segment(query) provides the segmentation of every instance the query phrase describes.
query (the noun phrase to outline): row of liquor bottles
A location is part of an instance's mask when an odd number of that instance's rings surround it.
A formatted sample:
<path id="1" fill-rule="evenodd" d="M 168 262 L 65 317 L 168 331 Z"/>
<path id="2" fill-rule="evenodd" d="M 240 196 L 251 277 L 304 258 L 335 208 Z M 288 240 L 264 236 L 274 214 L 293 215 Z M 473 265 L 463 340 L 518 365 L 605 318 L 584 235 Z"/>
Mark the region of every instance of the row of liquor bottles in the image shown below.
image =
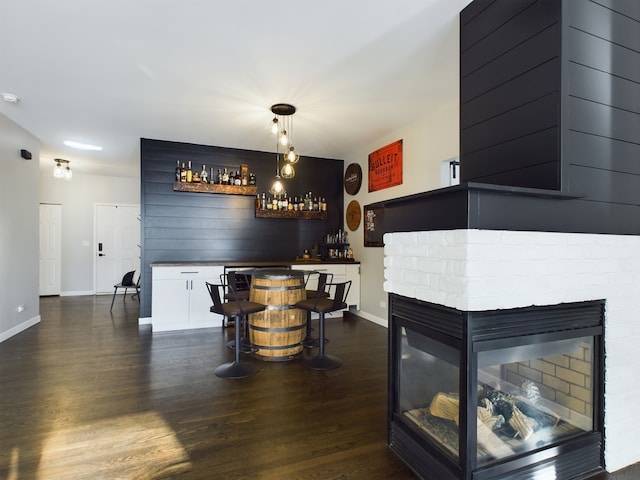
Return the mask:
<path id="1" fill-rule="evenodd" d="M 303 196 L 288 196 L 286 192 L 278 195 L 268 196 L 264 192 L 260 195 L 259 193 L 256 199 L 257 208 L 261 210 L 299 211 L 309 211 L 326 212 L 327 208 L 326 199 L 323 197 L 313 196 L 310 191 Z"/>
<path id="2" fill-rule="evenodd" d="M 207 167 L 203 163 L 201 171 L 192 169 L 191 161 L 181 163 L 177 160 L 175 172 L 175 181 L 186 183 L 204 183 L 224 185 L 247 186 L 256 186 L 256 176 L 248 171 L 243 164 L 241 170 L 230 171 L 226 168 L 218 168 L 210 167 L 210 172 L 207 172 Z"/>

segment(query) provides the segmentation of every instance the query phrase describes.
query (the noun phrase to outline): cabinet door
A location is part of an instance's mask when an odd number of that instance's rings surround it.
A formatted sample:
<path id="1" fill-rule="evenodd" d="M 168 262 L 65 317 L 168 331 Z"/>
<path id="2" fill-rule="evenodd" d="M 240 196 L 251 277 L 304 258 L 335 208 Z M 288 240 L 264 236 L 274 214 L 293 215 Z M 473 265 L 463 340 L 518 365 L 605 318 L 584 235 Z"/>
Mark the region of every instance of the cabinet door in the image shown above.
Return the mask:
<path id="1" fill-rule="evenodd" d="M 360 264 L 356 265 L 346 265 L 346 279 L 352 281 L 346 303 L 350 306 L 354 306 L 358 311 L 360 308 Z"/>
<path id="2" fill-rule="evenodd" d="M 213 304 L 205 282 L 215 283 L 219 283 L 219 276 L 217 279 L 213 278 L 197 278 L 190 281 L 190 291 L 189 318 L 190 328 L 202 328 L 216 326 L 222 326 L 223 316 L 210 312 L 210 308 Z"/>
<path id="3" fill-rule="evenodd" d="M 189 305 L 190 293 L 186 279 L 179 278 L 177 279 L 161 279 L 153 280 L 152 285 L 152 327 L 154 331 L 163 331 L 179 329 L 181 325 L 187 325 L 189 320 Z"/>

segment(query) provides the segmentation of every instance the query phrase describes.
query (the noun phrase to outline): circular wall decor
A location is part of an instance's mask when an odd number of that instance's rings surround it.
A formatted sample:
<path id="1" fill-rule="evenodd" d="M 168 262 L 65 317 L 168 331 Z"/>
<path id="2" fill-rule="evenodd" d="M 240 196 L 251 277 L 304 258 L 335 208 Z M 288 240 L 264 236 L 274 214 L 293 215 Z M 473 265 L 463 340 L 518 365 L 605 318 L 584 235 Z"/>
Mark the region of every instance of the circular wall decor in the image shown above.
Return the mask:
<path id="1" fill-rule="evenodd" d="M 361 186 L 362 180 L 362 170 L 359 164 L 355 163 L 350 163 L 345 171 L 344 184 L 345 190 L 348 194 L 353 195 L 357 194 Z"/>
<path id="2" fill-rule="evenodd" d="M 351 231 L 355 231 L 359 227 L 362 215 L 361 208 L 359 202 L 353 199 L 347 206 L 346 215 L 347 226 Z"/>

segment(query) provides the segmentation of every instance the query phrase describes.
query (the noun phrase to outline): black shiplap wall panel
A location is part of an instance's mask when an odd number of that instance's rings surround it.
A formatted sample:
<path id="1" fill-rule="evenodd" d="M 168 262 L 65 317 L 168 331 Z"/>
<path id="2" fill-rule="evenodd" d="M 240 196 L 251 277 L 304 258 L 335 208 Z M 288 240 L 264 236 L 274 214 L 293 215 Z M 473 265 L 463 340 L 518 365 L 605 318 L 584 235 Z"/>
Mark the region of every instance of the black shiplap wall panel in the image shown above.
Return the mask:
<path id="1" fill-rule="evenodd" d="M 504 55 L 508 55 L 510 51 L 515 50 L 522 45 L 531 44 L 531 39 L 559 22 L 559 18 L 553 19 L 549 14 L 549 8 L 546 3 L 533 0 L 515 0 L 505 5 L 495 4 L 484 11 L 482 17 L 488 25 L 473 24 L 473 32 L 468 32 L 472 29 L 465 29 L 464 37 L 478 38 L 475 42 L 464 40 L 466 47 L 461 54 L 464 58 L 461 67 L 461 76 L 464 77 Z"/>
<path id="2" fill-rule="evenodd" d="M 486 121 L 464 130 L 464 138 L 461 142 L 461 156 L 466 154 L 525 137 L 534 133 L 547 130 L 558 125 L 558 114 L 554 107 L 558 102 L 558 94 L 550 94 L 534 101 L 522 105 L 501 115 L 492 118 Z M 486 159 L 495 161 L 510 160 L 508 159 Z M 540 161 L 548 161 L 548 159 L 540 159 Z"/>
<path id="3" fill-rule="evenodd" d="M 585 32 L 570 28 L 568 32 L 569 49 L 568 56 L 570 61 L 616 75 L 616 76 L 640 83 L 640 73 L 638 57 L 640 50 L 634 50 L 628 46 L 618 45 Z M 602 21 L 609 21 L 605 17 Z M 640 24 L 636 27 L 640 28 Z"/>
<path id="4" fill-rule="evenodd" d="M 560 55 L 559 43 L 560 35 L 560 28 L 558 24 L 554 24 L 526 42 L 516 46 L 505 54 L 496 59 L 490 54 L 482 56 L 485 62 L 484 67 L 473 71 L 467 75 L 461 77 L 461 103 L 463 104 L 493 89 L 500 89 L 503 85 L 519 76 L 527 74 L 534 69 Z M 461 59 L 462 65 L 466 60 L 466 54 L 462 54 Z M 509 38 L 503 38 L 502 42 L 508 42 Z M 481 56 L 483 52 L 476 52 L 476 56 Z"/>
<path id="5" fill-rule="evenodd" d="M 558 167 L 558 162 L 549 162 L 525 167 L 513 168 L 492 174 L 487 174 L 477 177 L 476 182 L 500 185 L 525 185 L 533 178 L 539 179 L 537 188 L 555 190 Z"/>
<path id="6" fill-rule="evenodd" d="M 536 0 L 514 0 L 505 5 L 501 5 L 499 1 L 491 0 L 485 0 L 481 1 L 475 1 L 465 8 L 464 14 L 461 18 L 461 23 L 464 27 L 461 31 L 461 36 L 460 49 L 461 53 L 465 53 L 475 45 L 491 33 L 499 29 L 510 21 L 514 17 L 533 4 Z"/>
<path id="7" fill-rule="evenodd" d="M 640 111 L 640 82 L 636 82 L 599 70 L 574 63 L 568 65 L 569 82 L 568 87 L 568 96 L 586 99 L 601 104 L 628 111 L 636 112 Z M 609 85 L 609 89 L 602 88 L 602 85 Z M 640 70 L 640 63 L 637 68 Z"/>
<path id="8" fill-rule="evenodd" d="M 636 20 L 640 19 L 640 3 L 636 0 L 593 0 L 594 4 L 600 5 L 611 10 L 615 12 Z"/>
<path id="9" fill-rule="evenodd" d="M 640 180 L 640 4 L 637 0 L 539 0 L 534 4 L 526 1 L 496 0 L 474 2 L 461 13 L 461 180 L 516 186 L 553 189 L 584 196 L 579 215 L 567 221 L 567 225 L 576 225 L 589 220 L 588 209 L 605 212 L 609 218 L 593 214 L 591 221 L 602 224 L 602 232 L 625 231 L 625 216 L 639 204 Z M 546 104 L 547 112 L 536 111 L 528 118 L 510 117 L 521 126 L 510 126 L 508 106 L 523 101 L 547 90 L 557 92 L 556 104 Z M 545 138 L 536 146 L 516 134 L 519 128 L 526 132 L 554 116 L 558 117 L 556 126 L 540 132 Z M 521 43 L 525 28 L 546 24 L 550 26 Z M 517 29 L 516 19 L 536 19 Z M 497 41 L 500 32 L 518 32 Z M 546 79 L 530 79 L 536 70 Z M 482 45 L 492 45 L 492 52 L 482 52 Z M 540 62 L 545 56 L 557 69 Z M 526 8 L 514 15 L 515 11 L 525 4 Z M 518 58 L 514 60 L 512 52 L 519 52 Z M 522 69 L 529 61 L 531 68 Z M 541 16 L 550 15 L 546 21 Z"/>
<path id="10" fill-rule="evenodd" d="M 569 111 L 567 117 L 569 130 L 571 130 L 628 142 L 634 142 L 638 140 L 638 133 L 640 130 L 640 114 L 631 111 L 620 109 L 581 99 L 570 97 L 568 100 Z"/>
<path id="11" fill-rule="evenodd" d="M 141 303 L 141 317 L 151 316 L 151 263 L 165 261 L 292 261 L 306 249 L 321 241 L 324 235 L 343 227 L 343 160 L 302 157 L 296 168 L 296 178 L 284 181 L 289 194 L 293 196 L 308 192 L 328 198 L 328 220 L 272 219 L 255 218 L 255 197 L 250 196 L 181 192 L 173 192 L 173 186 L 176 161 L 185 162 L 191 160 L 194 169 L 200 170 L 203 166 L 238 170 L 243 162 L 257 175 L 258 192 L 267 192 L 275 174 L 275 154 L 271 152 L 259 152 L 211 146 L 141 139 L 142 242 L 142 263 L 143 285 Z"/>
<path id="12" fill-rule="evenodd" d="M 520 75 L 502 84 L 499 89 L 493 89 L 465 103 L 465 117 L 460 119 L 460 125 L 461 131 L 488 119 L 496 117 L 522 105 L 526 104 L 554 92 L 558 92 L 559 59 L 557 57 L 535 68 L 536 71 L 526 75 Z"/>
<path id="13" fill-rule="evenodd" d="M 461 60 L 460 152 L 461 156 L 461 181 L 466 182 L 493 182 L 505 185 L 539 188 L 560 188 L 559 168 L 552 164 L 559 161 L 559 146 L 557 142 L 560 119 L 559 96 L 561 72 L 561 28 L 559 3 L 542 0 L 520 0 L 515 2 L 497 1 L 474 13 L 471 20 L 466 19 L 473 10 L 464 10 L 461 15 Z M 555 142 L 543 146 L 540 141 Z"/>
<path id="14" fill-rule="evenodd" d="M 571 131 L 566 139 L 568 153 L 567 158 L 567 164 L 620 172 L 627 172 L 633 175 L 640 175 L 640 144 L 612 140 L 607 138 Z M 570 190 L 575 190 L 570 186 Z"/>
<path id="15" fill-rule="evenodd" d="M 558 178 L 559 162 L 559 153 L 558 144 L 559 130 L 556 126 L 536 133 L 507 142 L 476 152 L 465 154 L 465 169 L 468 175 L 476 178 L 480 178 L 510 170 L 518 170 L 542 163 L 546 160 L 556 164 L 556 172 L 550 179 Z M 488 163 L 487 159 L 493 160 Z"/>

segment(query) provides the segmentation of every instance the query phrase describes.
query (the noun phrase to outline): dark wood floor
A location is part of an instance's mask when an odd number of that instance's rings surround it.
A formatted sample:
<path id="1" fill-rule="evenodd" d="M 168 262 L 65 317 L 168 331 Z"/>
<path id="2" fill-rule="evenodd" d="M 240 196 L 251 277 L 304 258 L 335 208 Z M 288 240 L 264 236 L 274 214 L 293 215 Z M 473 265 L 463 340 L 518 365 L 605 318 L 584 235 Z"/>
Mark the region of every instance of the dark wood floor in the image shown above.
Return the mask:
<path id="1" fill-rule="evenodd" d="M 327 321 L 328 352 L 338 354 L 345 362 L 340 369 L 320 373 L 305 369 L 299 359 L 278 363 L 253 360 L 262 368 L 255 376 L 241 380 L 224 380 L 213 375 L 216 366 L 232 359 L 234 353 L 225 346 L 233 330 L 211 329 L 181 332 L 152 334 L 149 328 L 137 326 L 138 306 L 136 300 L 117 301 L 109 314 L 110 297 L 50 297 L 41 299 L 41 323 L 0 344 L 0 479 L 14 480 L 153 479 L 317 479 L 416 479 L 412 473 L 386 446 L 386 407 L 387 330 L 353 315 Z M 630 480 L 640 478 L 640 467 L 598 479 Z"/>

